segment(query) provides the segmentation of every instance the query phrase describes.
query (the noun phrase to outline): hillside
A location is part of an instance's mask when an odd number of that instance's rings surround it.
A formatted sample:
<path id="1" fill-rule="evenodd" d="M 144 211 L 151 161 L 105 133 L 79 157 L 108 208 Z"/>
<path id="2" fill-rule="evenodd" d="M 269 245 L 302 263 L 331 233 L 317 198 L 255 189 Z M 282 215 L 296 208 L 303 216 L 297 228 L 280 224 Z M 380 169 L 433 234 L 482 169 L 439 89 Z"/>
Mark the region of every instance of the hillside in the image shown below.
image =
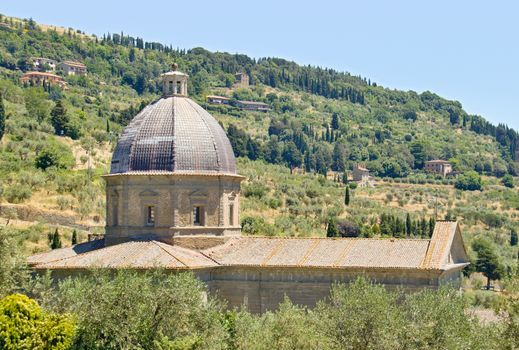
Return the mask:
<path id="1" fill-rule="evenodd" d="M 433 217 L 460 219 L 468 243 L 476 236 L 486 236 L 499 247 L 502 258 L 511 269 L 517 256 L 517 247 L 510 247 L 510 231 L 518 226 L 519 194 L 517 189 L 503 186 L 503 177 L 517 176 L 519 169 L 518 134 L 504 125 L 494 126 L 479 116 L 466 114 L 459 102 L 446 100 L 430 92 L 420 94 L 385 88 L 368 79 L 329 69 L 300 65 L 278 58 L 253 59 L 244 55 L 212 52 L 199 48 L 183 50 L 120 34 L 107 34 L 100 38 L 69 29 L 40 26 L 31 20 L 20 20 L 0 16 L 0 88 L 7 117 L 5 132 L 0 144 L 0 220 L 18 229 L 26 241 L 27 253 L 48 249 L 47 235 L 57 227 L 68 245 L 73 228 L 79 231 L 79 240 L 85 240 L 88 232 L 102 233 L 104 220 L 104 184 L 100 176 L 109 170 L 111 152 L 122 129 L 142 107 L 159 96 L 159 76 L 174 62 L 190 76 L 189 95 L 210 111 L 224 125 L 239 160 L 239 173 L 244 175 L 242 223 L 246 234 L 305 236 L 325 235 L 331 217 L 356 235 L 384 235 L 384 220 L 390 216 L 398 237 L 408 212 L 413 223 L 412 235 L 427 235 L 423 225 Z M 42 87 L 19 83 L 23 73 L 32 70 L 35 57 L 49 58 L 57 61 L 72 60 L 84 63 L 89 71 L 87 76 L 63 76 L 68 88 L 63 90 L 53 85 Z M 459 173 L 477 172 L 483 179 L 483 191 L 462 191 L 454 188 L 455 179 L 432 176 L 423 172 L 424 162 L 433 159 L 447 159 Z M 346 186 L 340 179 L 358 163 L 365 165 L 375 177 L 373 188 L 350 185 L 351 201 L 349 206 L 343 205 Z M 227 105 L 208 105 L 204 98 L 210 94 L 224 95 L 237 100 L 263 101 L 272 108 L 268 113 L 241 110 Z M 235 87 L 235 72 L 246 72 L 250 78 L 250 87 Z M 56 113 L 58 104 L 63 106 L 63 114 Z"/>

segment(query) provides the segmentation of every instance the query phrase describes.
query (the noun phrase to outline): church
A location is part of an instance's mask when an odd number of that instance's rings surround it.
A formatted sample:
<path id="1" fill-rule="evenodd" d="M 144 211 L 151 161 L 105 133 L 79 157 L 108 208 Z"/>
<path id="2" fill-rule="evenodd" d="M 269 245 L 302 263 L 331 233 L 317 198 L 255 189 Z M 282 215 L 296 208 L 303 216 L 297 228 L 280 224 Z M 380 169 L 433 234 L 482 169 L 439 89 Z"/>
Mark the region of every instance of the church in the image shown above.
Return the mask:
<path id="1" fill-rule="evenodd" d="M 328 296 L 331 284 L 338 282 L 347 283 L 362 275 L 391 288 L 402 287 L 409 291 L 427 288 L 435 288 L 448 282 L 459 286 L 461 271 L 469 262 L 457 221 L 438 221 L 431 239 L 331 238 L 294 238 L 242 236 L 240 224 L 240 183 L 245 179 L 237 173 L 233 149 L 224 131 L 214 117 L 187 96 L 188 77 L 173 64 L 173 70 L 162 75 L 163 96 L 140 111 L 122 133 L 113 154 L 110 173 L 104 176 L 106 183 L 106 230 L 103 238 L 28 257 L 28 264 L 37 272 L 52 271 L 53 277 L 60 278 L 76 275 L 94 268 L 143 270 L 158 268 L 173 272 L 189 271 L 207 284 L 209 292 L 225 300 L 230 308 L 241 307 L 259 313 L 276 308 L 286 295 L 296 304 L 314 306 L 316 302 Z"/>

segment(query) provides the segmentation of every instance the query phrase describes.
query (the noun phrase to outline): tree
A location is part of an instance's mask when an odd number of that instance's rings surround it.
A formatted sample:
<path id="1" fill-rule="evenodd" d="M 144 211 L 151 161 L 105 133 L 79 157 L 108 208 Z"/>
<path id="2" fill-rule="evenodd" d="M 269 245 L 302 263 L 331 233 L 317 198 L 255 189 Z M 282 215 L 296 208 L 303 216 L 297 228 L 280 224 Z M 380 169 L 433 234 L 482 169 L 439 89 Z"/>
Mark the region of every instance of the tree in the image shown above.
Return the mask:
<path id="1" fill-rule="evenodd" d="M 501 181 L 503 185 L 509 188 L 514 188 L 514 178 L 509 174 L 508 174 L 504 176 Z"/>
<path id="2" fill-rule="evenodd" d="M 339 123 L 339 117 L 337 113 L 333 113 L 332 118 L 331 125 L 333 130 L 338 130 L 340 126 Z"/>
<path id="3" fill-rule="evenodd" d="M 15 233 L 6 227 L 0 227 L 0 298 L 9 294 L 20 288 L 20 286 L 24 285 L 28 278 L 28 272 L 25 267 L 25 259 L 22 253 L 23 249 L 20 240 L 16 238 Z"/>
<path id="4" fill-rule="evenodd" d="M 0 348 L 6 350 L 30 349 L 41 350 L 51 349 L 54 350 L 64 350 L 70 348 L 74 334 L 75 326 L 70 316 L 66 314 L 62 315 L 44 312 L 37 303 L 37 302 L 22 294 L 12 294 L 0 300 Z"/>
<path id="5" fill-rule="evenodd" d="M 76 245 L 78 243 L 77 232 L 75 228 L 72 233 L 72 236 L 71 241 L 72 245 Z"/>
<path id="6" fill-rule="evenodd" d="M 411 144 L 411 150 L 410 148 L 411 153 L 414 157 L 414 167 L 417 169 L 423 169 L 426 159 L 427 161 L 426 147 L 424 143 L 420 141 L 416 141 Z"/>
<path id="7" fill-rule="evenodd" d="M 491 280 L 496 280 L 502 278 L 504 273 L 504 269 L 500 262 L 497 254 L 495 249 L 489 241 L 480 239 L 473 242 L 473 248 L 477 255 L 477 258 L 475 266 L 477 272 L 481 272 L 485 276 L 487 277 L 487 291 L 490 287 Z"/>
<path id="8" fill-rule="evenodd" d="M 410 215 L 410 213 L 407 213 L 406 218 L 406 235 L 408 239 L 411 235 L 412 227 L 412 221 Z"/>
<path id="9" fill-rule="evenodd" d="M 481 190 L 482 188 L 482 181 L 481 177 L 477 172 L 473 171 L 470 171 L 466 173 L 459 176 L 455 183 L 455 188 L 462 190 L 469 191 Z"/>
<path id="10" fill-rule="evenodd" d="M 3 98 L 1 94 L 0 95 L 0 140 L 2 139 L 5 132 L 5 120 L 6 120 L 4 103 L 3 102 Z"/>
<path id="11" fill-rule="evenodd" d="M 223 305 L 207 294 L 206 286 L 190 273 L 169 274 L 161 271 L 140 271 L 120 270 L 114 273 L 101 271 L 62 281 L 55 292 L 56 296 L 51 305 L 54 309 L 75 315 L 78 323 L 74 348 L 79 349 L 223 349 L 228 336 L 222 321 Z M 187 347 L 174 347 L 173 344 L 192 345 Z M 157 343 L 165 346 L 158 348 Z"/>
<path id="12" fill-rule="evenodd" d="M 340 284 L 333 285 L 330 292 L 329 302 L 325 303 L 321 302 L 317 306 L 315 312 L 322 330 L 332 343 L 332 349 L 394 349 L 403 348 L 399 340 L 405 328 L 405 320 L 399 306 L 399 294 L 387 291 L 382 285 L 374 284 L 362 277 L 348 285 Z"/>
<path id="13" fill-rule="evenodd" d="M 510 245 L 512 246 L 516 246 L 518 243 L 518 235 L 514 228 L 512 229 L 510 233 Z"/>
<path id="14" fill-rule="evenodd" d="M 347 186 L 345 191 L 345 195 L 344 204 L 347 206 L 349 206 L 350 202 L 350 194 L 349 187 Z"/>
<path id="15" fill-rule="evenodd" d="M 335 219 L 331 217 L 328 219 L 327 228 L 327 237 L 337 237 L 338 235 L 337 225 Z"/>
<path id="16" fill-rule="evenodd" d="M 343 172 L 342 179 L 342 183 L 346 185 L 348 184 L 348 174 L 346 170 Z"/>
<path id="17" fill-rule="evenodd" d="M 47 95 L 44 90 L 40 87 L 32 87 L 25 90 L 24 95 L 25 104 L 28 115 L 32 118 L 41 123 L 48 117 L 49 113 L 49 102 L 47 99 Z"/>
<path id="18" fill-rule="evenodd" d="M 67 146 L 52 142 L 49 142 L 47 146 L 41 151 L 40 151 L 35 160 L 35 166 L 40 169 L 45 170 L 51 167 L 54 167 L 60 169 L 65 169 L 69 168 L 73 166 L 75 162 L 73 155 L 69 148 Z"/>
<path id="19" fill-rule="evenodd" d="M 80 134 L 80 128 L 75 124 L 71 120 L 67 113 L 62 101 L 58 100 L 51 112 L 51 116 L 50 121 L 55 130 L 55 134 L 61 136 L 67 136 L 73 139 L 79 138 Z"/>
<path id="20" fill-rule="evenodd" d="M 52 249 L 57 249 L 62 247 L 62 244 L 60 235 L 57 228 L 56 228 L 54 233 L 52 237 L 51 248 Z"/>

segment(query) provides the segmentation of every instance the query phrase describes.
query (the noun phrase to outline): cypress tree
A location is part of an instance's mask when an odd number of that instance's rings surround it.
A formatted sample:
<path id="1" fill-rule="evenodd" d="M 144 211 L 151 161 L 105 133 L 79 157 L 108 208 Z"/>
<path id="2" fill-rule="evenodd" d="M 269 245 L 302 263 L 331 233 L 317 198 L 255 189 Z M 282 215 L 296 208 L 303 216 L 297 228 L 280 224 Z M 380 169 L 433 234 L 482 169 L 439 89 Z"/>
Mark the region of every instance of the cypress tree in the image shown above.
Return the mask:
<path id="1" fill-rule="evenodd" d="M 77 238 L 77 232 L 75 228 L 72 233 L 72 237 L 71 241 L 72 245 L 76 245 L 78 243 Z"/>
<path id="2" fill-rule="evenodd" d="M 62 246 L 60 235 L 57 228 L 56 228 L 53 236 L 51 245 L 51 249 L 55 249 L 63 247 Z"/>
<path id="3" fill-rule="evenodd" d="M 345 193 L 345 197 L 344 204 L 347 206 L 349 206 L 350 202 L 350 193 L 349 188 L 347 185 Z"/>
<path id="4" fill-rule="evenodd" d="M 5 130 L 5 110 L 4 106 L 3 99 L 2 95 L 0 93 L 0 140 L 1 140 L 4 134 Z"/>
<path id="5" fill-rule="evenodd" d="M 412 226 L 411 218 L 409 213 L 407 213 L 406 218 L 406 235 L 408 239 L 411 236 Z"/>
<path id="6" fill-rule="evenodd" d="M 429 220 L 429 237 L 432 237 L 434 230 L 434 229 L 436 222 L 435 218 L 431 217 Z"/>
<path id="7" fill-rule="evenodd" d="M 338 236 L 338 232 L 335 220 L 334 219 L 330 217 L 328 221 L 327 230 L 327 237 L 336 237 Z"/>
<path id="8" fill-rule="evenodd" d="M 339 118 L 337 113 L 335 113 L 332 115 L 332 119 L 331 123 L 332 129 L 336 130 L 339 129 Z"/>
<path id="9" fill-rule="evenodd" d="M 342 179 L 342 183 L 347 185 L 348 183 L 348 175 L 347 171 L 344 171 Z"/>
<path id="10" fill-rule="evenodd" d="M 513 229 L 512 228 L 510 235 L 510 245 L 512 246 L 516 246 L 518 243 L 518 236 L 517 232 Z"/>

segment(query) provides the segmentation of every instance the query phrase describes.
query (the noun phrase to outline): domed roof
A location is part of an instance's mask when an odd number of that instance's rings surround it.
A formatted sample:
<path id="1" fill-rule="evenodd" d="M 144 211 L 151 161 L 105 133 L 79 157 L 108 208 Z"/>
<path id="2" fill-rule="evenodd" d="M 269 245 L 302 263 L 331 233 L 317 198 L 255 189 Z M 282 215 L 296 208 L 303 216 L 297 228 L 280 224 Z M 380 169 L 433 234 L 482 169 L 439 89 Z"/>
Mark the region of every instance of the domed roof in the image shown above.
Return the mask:
<path id="1" fill-rule="evenodd" d="M 198 174 L 236 174 L 235 158 L 232 147 L 223 129 L 209 113 L 196 103 L 184 95 L 176 94 L 166 96 L 147 106 L 139 113 L 135 117 L 125 129 L 118 142 L 114 152 L 111 164 L 111 174 L 142 172 L 189 173 Z"/>

